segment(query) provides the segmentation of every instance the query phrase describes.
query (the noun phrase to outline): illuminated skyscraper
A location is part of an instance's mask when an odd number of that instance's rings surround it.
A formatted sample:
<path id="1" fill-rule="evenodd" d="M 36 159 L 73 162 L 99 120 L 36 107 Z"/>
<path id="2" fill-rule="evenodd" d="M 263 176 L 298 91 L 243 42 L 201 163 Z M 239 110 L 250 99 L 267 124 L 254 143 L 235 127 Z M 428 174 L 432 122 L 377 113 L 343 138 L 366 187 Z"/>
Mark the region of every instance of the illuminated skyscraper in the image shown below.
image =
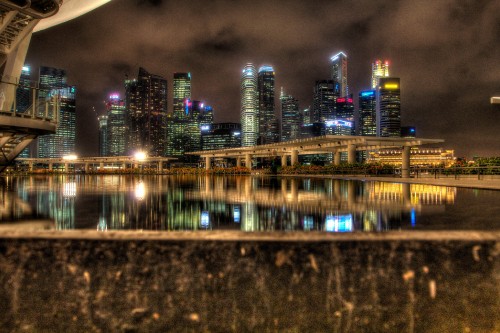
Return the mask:
<path id="1" fill-rule="evenodd" d="M 48 67 L 40 67 L 39 72 L 39 102 L 49 104 L 49 110 L 54 110 L 53 106 L 57 99 L 60 101 L 58 119 L 58 125 L 55 134 L 42 136 L 38 138 L 38 157 L 43 158 L 54 158 L 61 157 L 75 153 L 76 129 L 76 86 L 67 86 L 67 80 L 65 70 Z"/>
<path id="2" fill-rule="evenodd" d="M 359 93 L 359 117 L 360 121 L 359 126 L 359 134 L 363 136 L 377 136 L 376 106 L 376 90 L 366 90 Z"/>
<path id="3" fill-rule="evenodd" d="M 259 136 L 259 113 L 257 80 L 257 73 L 255 67 L 249 62 L 242 71 L 241 82 L 241 114 L 240 112 L 242 131 L 242 146 L 252 146 L 257 144 L 257 140 Z"/>
<path id="4" fill-rule="evenodd" d="M 105 102 L 106 112 L 108 119 L 108 136 L 107 140 L 108 144 L 107 152 L 108 156 L 126 156 L 126 137 L 127 133 L 126 112 L 125 101 L 117 94 L 110 94 L 108 101 Z"/>
<path id="5" fill-rule="evenodd" d="M 98 117 L 99 131 L 99 156 L 109 156 L 108 147 L 108 116 L 106 115 L 102 115 Z"/>
<path id="6" fill-rule="evenodd" d="M 355 135 L 355 126 L 354 107 L 352 95 L 336 99 L 336 103 L 335 120 L 341 120 L 345 122 L 349 122 L 351 124 L 350 129 L 351 132 L 350 135 Z"/>
<path id="7" fill-rule="evenodd" d="M 174 73 L 173 82 L 173 114 L 175 118 L 180 119 L 186 119 L 187 115 L 185 111 L 185 103 L 184 105 L 186 99 L 191 99 L 191 75 L 188 71 L 188 73 Z"/>
<path id="8" fill-rule="evenodd" d="M 191 74 L 188 72 L 180 72 L 173 75 L 173 109 L 172 116 L 168 117 L 166 152 L 166 156 L 175 156 L 180 157 L 184 154 L 187 144 L 190 139 L 186 129 L 189 123 L 189 114 L 191 106 L 185 103 L 191 100 L 192 91 L 191 90 Z"/>
<path id="9" fill-rule="evenodd" d="M 16 113 L 24 113 L 32 104 L 32 88 L 34 85 L 31 81 L 31 70 L 30 66 L 26 65 L 22 67 L 21 75 L 19 80 L 19 84 L 16 90 Z M 30 157 L 30 145 L 21 152 L 18 157 L 25 158 Z"/>
<path id="10" fill-rule="evenodd" d="M 314 89 L 313 106 L 313 122 L 324 122 L 328 120 L 333 120 L 335 117 L 335 101 L 338 96 L 338 90 L 339 84 L 332 80 L 319 80 L 321 81 L 316 81 Z"/>
<path id="11" fill-rule="evenodd" d="M 377 89 L 378 84 L 381 77 L 389 77 L 389 63 L 387 60 L 383 62 L 380 60 L 376 60 L 372 65 L 372 89 Z"/>
<path id="12" fill-rule="evenodd" d="M 279 131 L 275 114 L 275 74 L 274 69 L 270 66 L 263 66 L 259 68 L 258 77 L 259 107 L 259 130 L 260 136 L 259 143 L 264 144 L 275 143 L 279 141 Z"/>
<path id="13" fill-rule="evenodd" d="M 298 139 L 300 135 L 300 113 L 298 100 L 289 95 L 284 94 L 282 89 L 280 98 L 281 104 L 281 141 L 288 141 Z"/>
<path id="14" fill-rule="evenodd" d="M 125 84 L 128 133 L 127 152 L 129 154 L 139 150 L 145 151 L 149 156 L 163 156 L 165 149 L 166 133 L 167 99 L 167 80 L 162 77 L 148 73 L 144 68 L 139 68 L 138 78 L 133 80 L 127 80 Z"/>
<path id="15" fill-rule="evenodd" d="M 400 80 L 399 78 L 380 78 L 379 85 L 377 92 L 377 135 L 383 137 L 400 137 L 401 133 L 401 103 Z"/>
<path id="16" fill-rule="evenodd" d="M 348 93 L 347 74 L 347 56 L 344 52 L 340 52 L 335 55 L 331 57 L 331 79 L 339 84 L 340 88 L 340 97 L 348 96 L 349 92 Z"/>

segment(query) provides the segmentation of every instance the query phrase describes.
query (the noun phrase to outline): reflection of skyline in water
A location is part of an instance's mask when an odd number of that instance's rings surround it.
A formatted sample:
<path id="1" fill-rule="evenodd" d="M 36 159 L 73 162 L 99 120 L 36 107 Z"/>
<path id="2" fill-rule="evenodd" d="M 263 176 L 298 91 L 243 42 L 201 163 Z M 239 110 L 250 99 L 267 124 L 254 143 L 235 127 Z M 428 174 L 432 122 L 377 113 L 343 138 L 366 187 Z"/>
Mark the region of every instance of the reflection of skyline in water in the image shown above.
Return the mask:
<path id="1" fill-rule="evenodd" d="M 446 213 L 446 207 L 454 206 L 457 196 L 457 188 L 428 185 L 354 181 L 313 178 L 287 178 L 234 176 L 230 177 L 188 176 L 95 176 L 68 175 L 64 176 L 41 176 L 10 178 L 4 188 L 3 195 L 2 218 L 15 200 L 22 202 L 38 215 L 55 220 L 57 229 L 137 230 L 231 230 L 254 231 L 287 230 L 315 230 L 337 232 L 362 231 L 379 231 L 418 228 L 420 219 L 425 215 L 436 216 Z"/>

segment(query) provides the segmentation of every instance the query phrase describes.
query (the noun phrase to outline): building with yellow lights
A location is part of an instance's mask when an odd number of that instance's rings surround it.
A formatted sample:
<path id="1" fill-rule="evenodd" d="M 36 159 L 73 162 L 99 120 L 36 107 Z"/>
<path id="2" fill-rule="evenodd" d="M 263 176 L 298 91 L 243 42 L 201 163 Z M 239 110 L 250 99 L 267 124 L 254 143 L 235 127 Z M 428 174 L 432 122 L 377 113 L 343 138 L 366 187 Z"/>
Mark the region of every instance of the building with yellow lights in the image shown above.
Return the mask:
<path id="1" fill-rule="evenodd" d="M 410 160 L 411 166 L 422 166 L 427 167 L 431 166 L 434 167 L 441 166 L 448 167 L 456 162 L 456 157 L 454 157 L 454 150 L 448 150 L 441 148 L 419 148 L 415 147 L 410 149 Z M 386 149 L 370 152 L 367 159 L 367 163 L 380 163 L 401 166 L 402 164 L 401 158 L 402 148 L 400 149 L 390 148 L 392 149 Z"/>

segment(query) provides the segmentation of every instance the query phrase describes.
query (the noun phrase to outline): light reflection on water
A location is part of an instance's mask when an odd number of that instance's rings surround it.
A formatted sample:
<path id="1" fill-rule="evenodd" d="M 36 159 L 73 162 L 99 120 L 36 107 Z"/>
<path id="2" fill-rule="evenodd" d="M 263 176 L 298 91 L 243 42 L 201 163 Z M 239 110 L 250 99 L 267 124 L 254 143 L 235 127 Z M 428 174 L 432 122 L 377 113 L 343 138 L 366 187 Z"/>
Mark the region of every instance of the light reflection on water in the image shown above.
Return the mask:
<path id="1" fill-rule="evenodd" d="M 135 230 L 231 230 L 254 231 L 293 230 L 338 232 L 395 230 L 404 229 L 485 230 L 498 229 L 500 212 L 495 202 L 500 202 L 500 191 L 473 190 L 429 185 L 354 181 L 312 178 L 230 176 L 226 177 L 196 176 L 97 176 L 68 175 L 54 176 L 6 177 L 2 184 L 2 200 L 0 204 L 0 224 L 15 220 L 52 219 L 57 229 Z"/>

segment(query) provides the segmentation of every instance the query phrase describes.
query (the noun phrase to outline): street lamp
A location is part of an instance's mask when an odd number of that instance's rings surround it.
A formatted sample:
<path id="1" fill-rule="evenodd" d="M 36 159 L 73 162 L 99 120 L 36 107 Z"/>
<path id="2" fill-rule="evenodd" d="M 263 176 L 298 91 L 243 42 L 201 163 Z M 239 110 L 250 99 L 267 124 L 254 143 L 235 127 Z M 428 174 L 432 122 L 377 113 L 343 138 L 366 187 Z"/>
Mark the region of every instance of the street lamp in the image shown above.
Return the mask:
<path id="1" fill-rule="evenodd" d="M 143 161 L 147 159 L 147 157 L 146 153 L 142 151 L 139 151 L 134 154 L 134 156 L 135 160 L 139 161 Z"/>

